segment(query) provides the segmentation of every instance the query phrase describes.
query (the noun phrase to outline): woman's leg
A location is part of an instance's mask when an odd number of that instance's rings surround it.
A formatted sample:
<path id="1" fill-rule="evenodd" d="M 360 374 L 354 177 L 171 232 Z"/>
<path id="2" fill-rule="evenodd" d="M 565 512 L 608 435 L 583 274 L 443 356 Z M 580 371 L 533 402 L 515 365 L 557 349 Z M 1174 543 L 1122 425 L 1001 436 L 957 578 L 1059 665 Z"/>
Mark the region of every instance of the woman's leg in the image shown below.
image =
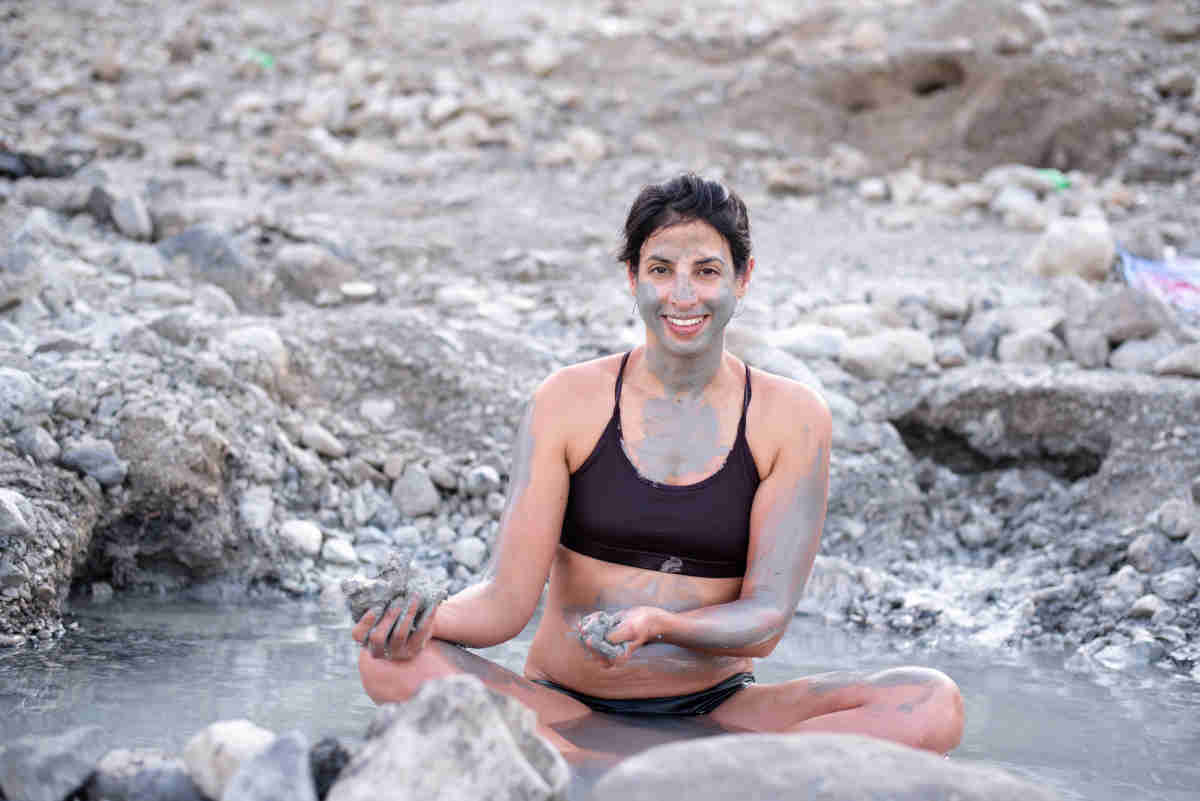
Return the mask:
<path id="1" fill-rule="evenodd" d="M 961 742 L 964 721 L 963 702 L 957 685 L 943 673 L 928 668 L 902 667 L 871 674 L 856 672 L 834 672 L 771 685 L 755 685 L 740 691 L 710 714 L 715 721 L 728 728 L 762 732 L 837 732 L 869 735 L 940 753 L 947 753 Z"/>
<path id="2" fill-rule="evenodd" d="M 566 754 L 574 747 L 553 730 L 552 726 L 583 717 L 591 713 L 587 706 L 567 695 L 535 683 L 491 661 L 460 647 L 436 639 L 430 641 L 414 659 L 402 661 L 373 657 L 367 649 L 360 650 L 358 666 L 364 689 L 376 703 L 403 701 L 413 696 L 424 682 L 436 678 L 465 673 L 477 676 L 487 687 L 515 698 L 536 712 L 540 733 Z"/>

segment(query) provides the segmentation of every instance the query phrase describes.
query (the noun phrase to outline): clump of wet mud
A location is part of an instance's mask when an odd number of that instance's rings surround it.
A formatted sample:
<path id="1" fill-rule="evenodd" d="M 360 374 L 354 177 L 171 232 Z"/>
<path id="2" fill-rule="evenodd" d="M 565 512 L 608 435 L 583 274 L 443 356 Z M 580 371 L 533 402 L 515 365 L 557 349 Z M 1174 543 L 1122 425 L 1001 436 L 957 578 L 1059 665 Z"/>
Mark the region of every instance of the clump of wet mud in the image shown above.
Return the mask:
<path id="1" fill-rule="evenodd" d="M 419 625 L 426 614 L 446 598 L 448 589 L 447 582 L 427 572 L 417 564 L 398 555 L 392 555 L 384 565 L 375 579 L 357 575 L 343 580 L 341 587 L 352 619 L 357 623 L 369 610 L 374 610 L 378 619 L 382 617 L 390 607 L 406 608 L 412 597 L 420 598 L 420 605 L 413 622 L 414 628 Z"/>
<path id="2" fill-rule="evenodd" d="M 579 629 L 579 636 L 582 642 L 590 648 L 609 658 L 615 659 L 626 654 L 626 646 L 622 644 L 614 644 L 608 641 L 607 635 L 621 623 L 621 618 L 619 614 L 604 612 L 598 612 L 589 615 L 582 620 Z"/>

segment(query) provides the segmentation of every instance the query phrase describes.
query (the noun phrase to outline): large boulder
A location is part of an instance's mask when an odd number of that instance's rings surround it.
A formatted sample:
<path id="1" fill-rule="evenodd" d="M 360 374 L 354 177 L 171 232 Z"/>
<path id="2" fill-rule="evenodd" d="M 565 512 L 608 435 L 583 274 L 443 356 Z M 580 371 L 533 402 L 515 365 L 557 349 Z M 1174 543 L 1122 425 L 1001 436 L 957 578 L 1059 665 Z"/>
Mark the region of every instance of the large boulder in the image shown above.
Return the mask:
<path id="1" fill-rule="evenodd" d="M 507 799 L 564 799 L 569 773 L 565 760 L 551 744 L 537 734 L 535 713 L 512 698 L 488 689 L 474 676 L 462 675 L 425 683 L 416 696 L 402 704 L 387 704 L 380 708 L 367 733 L 367 742 L 343 771 L 327 795 L 327 801 L 373 801 L 381 796 L 451 801 L 470 798 Z"/>
<path id="2" fill-rule="evenodd" d="M 838 734 L 733 734 L 655 747 L 621 763 L 598 782 L 592 797 L 597 801 L 656 801 L 685 793 L 689 801 L 737 799 L 741 801 L 772 801 L 795 798 L 828 801 L 854 801 L 885 798 L 891 801 L 1052 801 L 1058 797 L 1047 789 L 995 768 L 947 760 L 933 754 L 865 736 Z"/>
<path id="3" fill-rule="evenodd" d="M 99 516 L 100 498 L 71 472 L 49 465 L 33 471 L 26 460 L 0 446 L 0 618 L 0 638 L 10 639 L 37 634 L 45 637 L 60 628 L 59 619 L 72 577 L 87 555 L 91 544 L 93 527 Z"/>
<path id="4" fill-rule="evenodd" d="M 1068 365 L 1058 367 L 978 364 L 947 371 L 942 376 L 895 387 L 888 417 L 903 429 L 930 439 L 940 438 L 945 447 L 964 447 L 992 465 L 1028 463 L 1073 480 L 1089 476 L 1086 501 L 1100 515 L 1110 515 L 1116 520 L 1138 521 L 1200 473 L 1200 452 L 1185 430 L 1181 437 L 1175 430 L 1184 421 L 1193 420 L 1200 405 L 1200 384 L 1192 380 L 1159 378 L 1136 374 L 1081 370 Z"/>
<path id="5" fill-rule="evenodd" d="M 25 736 L 0 746 L 0 797 L 23 801 L 61 801 L 81 788 L 95 769 L 96 764 L 107 748 L 109 742 L 99 726 L 88 726 L 70 730 L 55 736 Z"/>

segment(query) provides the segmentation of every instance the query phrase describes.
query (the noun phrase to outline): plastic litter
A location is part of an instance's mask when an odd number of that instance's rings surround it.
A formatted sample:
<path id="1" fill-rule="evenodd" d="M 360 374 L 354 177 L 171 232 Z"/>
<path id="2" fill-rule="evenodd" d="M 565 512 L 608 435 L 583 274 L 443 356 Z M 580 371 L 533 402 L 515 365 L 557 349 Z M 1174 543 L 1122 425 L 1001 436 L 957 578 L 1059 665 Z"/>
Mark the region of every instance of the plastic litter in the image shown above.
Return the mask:
<path id="1" fill-rule="evenodd" d="M 1200 257 L 1179 256 L 1169 260 L 1156 260 L 1141 258 L 1119 247 L 1118 252 L 1118 269 L 1123 279 L 1130 287 L 1156 298 L 1168 306 L 1177 310 L 1189 324 L 1200 325 Z"/>
<path id="2" fill-rule="evenodd" d="M 1071 184 L 1070 178 L 1062 172 L 1056 169 L 1047 168 L 1036 170 L 1040 176 L 1049 180 L 1052 184 L 1055 190 L 1061 191 L 1070 188 Z"/>
<path id="3" fill-rule="evenodd" d="M 269 70 L 273 68 L 275 64 L 275 58 L 271 53 L 255 48 L 250 48 L 247 52 L 247 58 L 251 61 L 257 64 L 265 70 Z"/>

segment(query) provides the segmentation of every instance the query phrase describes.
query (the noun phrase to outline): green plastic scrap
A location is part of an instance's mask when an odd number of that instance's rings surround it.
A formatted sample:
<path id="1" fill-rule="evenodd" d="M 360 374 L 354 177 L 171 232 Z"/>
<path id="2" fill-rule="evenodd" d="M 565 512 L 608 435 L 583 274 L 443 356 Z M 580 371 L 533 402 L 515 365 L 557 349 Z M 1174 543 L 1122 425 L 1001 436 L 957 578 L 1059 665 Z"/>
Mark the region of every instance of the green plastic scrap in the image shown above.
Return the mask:
<path id="1" fill-rule="evenodd" d="M 1062 172 L 1056 169 L 1045 168 L 1037 171 L 1040 176 L 1049 180 L 1056 190 L 1065 190 L 1071 186 L 1070 178 Z"/>
<path id="2" fill-rule="evenodd" d="M 273 55 L 265 51 L 254 48 L 250 48 L 247 52 L 247 58 L 267 70 L 271 69 L 275 64 L 275 59 Z"/>

